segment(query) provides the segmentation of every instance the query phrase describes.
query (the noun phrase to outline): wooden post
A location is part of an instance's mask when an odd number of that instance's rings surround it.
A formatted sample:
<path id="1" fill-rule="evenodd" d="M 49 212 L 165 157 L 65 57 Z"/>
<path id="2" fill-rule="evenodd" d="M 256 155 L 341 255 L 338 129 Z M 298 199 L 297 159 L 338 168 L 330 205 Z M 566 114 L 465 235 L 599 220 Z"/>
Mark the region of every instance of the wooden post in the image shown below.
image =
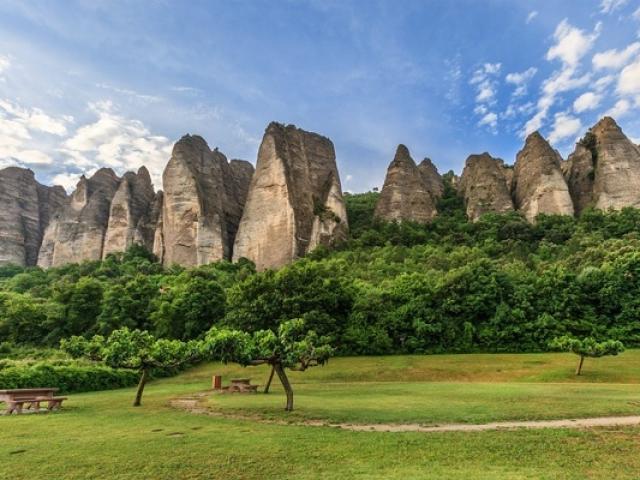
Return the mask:
<path id="1" fill-rule="evenodd" d="M 222 376 L 220 375 L 214 375 L 212 378 L 212 388 L 215 390 L 221 390 L 222 388 Z"/>

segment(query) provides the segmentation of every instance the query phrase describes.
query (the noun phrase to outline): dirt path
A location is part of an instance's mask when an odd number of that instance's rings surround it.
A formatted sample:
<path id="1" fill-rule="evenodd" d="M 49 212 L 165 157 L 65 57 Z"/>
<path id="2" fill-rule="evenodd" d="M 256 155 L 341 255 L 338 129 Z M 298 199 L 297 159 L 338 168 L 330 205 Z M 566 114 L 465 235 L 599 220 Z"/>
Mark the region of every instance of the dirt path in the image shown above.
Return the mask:
<path id="1" fill-rule="evenodd" d="M 640 425 L 640 416 L 622 416 L 618 417 L 600 417 L 577 419 L 567 419 L 532 421 L 518 421 L 496 422 L 481 424 L 455 424 L 433 425 L 407 424 L 371 424 L 367 425 L 353 424 L 336 424 L 332 426 L 354 431 L 397 432 L 436 432 L 477 431 L 511 429 L 575 428 Z"/>
<path id="2" fill-rule="evenodd" d="M 196 414 L 243 420 L 259 421 L 265 423 L 282 425 L 338 428 L 351 431 L 388 432 L 423 432 L 427 433 L 438 432 L 468 432 L 494 430 L 532 429 L 557 428 L 569 428 L 573 429 L 597 427 L 632 426 L 640 425 L 640 415 L 630 416 L 594 417 L 588 418 L 527 421 L 514 421 L 494 422 L 483 424 L 464 424 L 460 423 L 437 425 L 427 425 L 415 423 L 401 424 L 386 423 L 366 424 L 339 423 L 320 421 L 287 422 L 274 420 L 266 420 L 258 416 L 250 416 L 230 415 L 215 411 L 201 404 L 202 398 L 208 394 L 204 393 L 175 399 L 170 402 L 172 407 L 182 409 Z"/>

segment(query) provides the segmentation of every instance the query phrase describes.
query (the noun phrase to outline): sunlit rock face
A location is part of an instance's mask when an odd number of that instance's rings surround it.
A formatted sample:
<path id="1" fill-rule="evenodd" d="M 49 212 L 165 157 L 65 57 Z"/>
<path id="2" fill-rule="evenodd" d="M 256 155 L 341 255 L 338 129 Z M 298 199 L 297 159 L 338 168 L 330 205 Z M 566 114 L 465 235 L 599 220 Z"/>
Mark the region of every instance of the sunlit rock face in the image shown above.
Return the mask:
<path id="1" fill-rule="evenodd" d="M 233 256 L 235 260 L 244 257 L 254 261 L 258 269 L 276 268 L 304 255 L 319 245 L 328 245 L 346 238 L 348 226 L 333 144 L 328 138 L 299 129 L 292 125 L 285 126 L 274 122 L 267 127 L 259 150 L 256 168 L 248 193 L 245 207 L 235 241 Z"/>
<path id="2" fill-rule="evenodd" d="M 528 136 L 524 147 L 517 155 L 512 177 L 511 187 L 515 208 L 519 211 L 532 223 L 539 214 L 574 215 L 574 209 L 568 186 L 562 174 L 561 167 L 561 157 L 537 131 Z"/>
<path id="3" fill-rule="evenodd" d="M 137 173 L 128 172 L 123 176 L 111 202 L 108 223 L 104 241 L 103 257 L 111 253 L 122 252 L 135 243 L 145 246 L 148 250 L 152 251 L 157 218 L 153 218 L 152 206 L 155 200 L 155 194 L 149 173 L 145 167 L 141 167 Z"/>
<path id="4" fill-rule="evenodd" d="M 640 207 L 640 149 L 627 138 L 621 129 L 611 117 L 604 117 L 590 129 L 568 160 L 564 171 L 577 212 L 581 211 L 590 206 L 600 209 L 620 209 L 626 207 Z"/>
<path id="5" fill-rule="evenodd" d="M 102 168 L 89 178 L 83 176 L 78 183 L 76 189 L 63 206 L 52 218 L 45 232 L 38 260 L 38 265 L 44 268 L 79 262 L 85 260 L 99 260 L 103 258 L 103 245 L 109 222 L 111 202 L 120 184 L 120 179 L 111 169 Z"/>
<path id="6" fill-rule="evenodd" d="M 501 159 L 492 158 L 487 152 L 477 155 L 471 155 L 467 158 L 458 189 L 465 201 L 467 215 L 472 222 L 478 220 L 483 214 L 491 212 L 504 213 L 514 210 L 510 192 L 510 179 L 512 174 Z"/>
<path id="7" fill-rule="evenodd" d="M 411 221 L 421 223 L 428 223 L 437 215 L 436 202 L 442 195 L 444 187 L 440 176 L 430 160 L 426 159 L 417 167 L 406 146 L 399 144 L 393 160 L 388 168 L 385 180 L 375 211 L 376 217 L 388 221 Z"/>
<path id="8" fill-rule="evenodd" d="M 202 137 L 186 135 L 174 147 L 172 155 L 163 174 L 163 183 L 164 189 L 162 213 L 162 231 L 156 235 L 154 250 L 162 250 L 163 263 L 194 266 L 231 258 L 234 239 L 242 213 L 249 183 L 252 177 L 253 167 L 248 162 L 238 161 L 228 162 L 226 157 L 216 149 L 212 151 Z"/>
<path id="9" fill-rule="evenodd" d="M 49 187 L 41 184 L 36 181 L 32 170 L 16 167 L 8 167 L 0 171 L 0 265 L 11 264 L 22 266 L 32 266 L 36 264 L 44 232 L 54 212 L 58 210 L 65 201 L 66 193 L 62 187 Z"/>

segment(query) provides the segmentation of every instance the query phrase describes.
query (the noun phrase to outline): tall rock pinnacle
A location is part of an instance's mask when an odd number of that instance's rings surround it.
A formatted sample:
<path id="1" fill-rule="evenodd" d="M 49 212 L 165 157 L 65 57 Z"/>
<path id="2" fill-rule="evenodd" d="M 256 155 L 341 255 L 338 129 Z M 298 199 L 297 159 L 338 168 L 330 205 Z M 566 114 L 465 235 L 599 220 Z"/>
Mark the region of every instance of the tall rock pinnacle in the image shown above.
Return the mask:
<path id="1" fill-rule="evenodd" d="M 163 174 L 164 193 L 163 198 L 162 233 L 157 233 L 154 248 L 157 254 L 161 248 L 163 261 L 167 265 L 175 263 L 186 266 L 194 266 L 230 258 L 234 239 L 242 213 L 247 187 L 252 175 L 253 168 L 248 162 L 234 161 L 229 164 L 226 157 L 216 149 L 212 151 L 202 137 L 186 135 L 175 144 L 172 155 Z"/>
<path id="2" fill-rule="evenodd" d="M 590 129 L 569 158 L 565 171 L 565 175 L 578 212 L 589 206 L 601 209 L 620 209 L 627 206 L 640 207 L 640 149 L 629 140 L 611 117 L 604 117 Z"/>
<path id="3" fill-rule="evenodd" d="M 22 266 L 32 266 L 36 264 L 44 233 L 52 215 L 58 210 L 65 201 L 66 195 L 62 187 L 50 187 L 42 185 L 35 180 L 34 173 L 30 170 L 17 167 L 8 167 L 0 171 L 0 264 L 14 264 Z"/>
<path id="4" fill-rule="evenodd" d="M 151 219 L 151 211 L 155 197 L 154 191 L 149 172 L 145 167 L 141 167 L 137 173 L 128 172 L 123 176 L 111 202 L 108 225 L 105 235 L 103 251 L 103 258 L 110 253 L 125 251 L 133 243 L 141 244 L 151 251 L 153 245 L 156 219 Z"/>
<path id="5" fill-rule="evenodd" d="M 510 193 L 510 176 L 509 169 L 504 165 L 503 161 L 492 157 L 486 152 L 479 155 L 471 155 L 467 158 L 460 182 L 459 190 L 465 201 L 467 215 L 472 222 L 477 220 L 485 213 L 491 212 L 502 213 L 515 210 L 513 204 Z"/>
<path id="6" fill-rule="evenodd" d="M 330 244 L 346 237 L 347 227 L 346 209 L 344 204 L 333 144 L 328 138 L 299 129 L 292 125 L 286 126 L 273 122 L 266 129 L 258 154 L 257 164 L 236 238 L 233 255 L 234 260 L 245 257 L 255 262 L 258 269 L 276 268 L 304 255 L 317 246 Z"/>
<path id="7" fill-rule="evenodd" d="M 537 131 L 528 136 L 524 147 L 517 155 L 513 176 L 511 188 L 516 209 L 520 211 L 530 222 L 534 221 L 538 214 L 549 214 L 574 215 L 574 209 L 569 190 L 560 168 L 561 157 Z"/>
<path id="8" fill-rule="evenodd" d="M 417 167 L 406 146 L 398 145 L 394 159 L 388 168 L 384 184 L 375 211 L 376 217 L 389 221 L 412 221 L 422 223 L 428 223 L 437 215 L 436 206 L 437 199 L 442 195 L 443 187 L 442 180 L 430 160 L 426 159 Z"/>
<path id="9" fill-rule="evenodd" d="M 102 168 L 88 179 L 83 176 L 78 183 L 75 191 L 68 199 L 65 204 L 52 219 L 45 232 L 38 259 L 38 265 L 44 268 L 78 262 L 84 260 L 99 260 L 103 258 L 103 244 L 109 221 L 111 201 L 120 183 L 120 179 L 111 169 Z"/>

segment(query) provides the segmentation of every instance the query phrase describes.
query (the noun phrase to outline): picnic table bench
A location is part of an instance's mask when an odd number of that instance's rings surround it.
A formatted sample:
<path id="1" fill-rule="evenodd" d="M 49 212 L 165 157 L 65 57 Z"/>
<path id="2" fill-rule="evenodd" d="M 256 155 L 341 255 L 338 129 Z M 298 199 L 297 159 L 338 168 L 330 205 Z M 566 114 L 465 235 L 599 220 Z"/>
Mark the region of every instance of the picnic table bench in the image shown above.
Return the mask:
<path id="1" fill-rule="evenodd" d="M 240 378 L 236 379 L 230 379 L 230 385 L 226 387 L 222 387 L 221 390 L 224 393 L 257 393 L 258 385 L 251 385 L 249 378 Z"/>
<path id="2" fill-rule="evenodd" d="M 56 388 L 35 388 L 31 389 L 12 389 L 0 390 L 0 402 L 4 402 L 8 405 L 3 415 L 9 415 L 13 413 L 19 414 L 22 413 L 24 408 L 29 411 L 37 413 L 40 412 L 40 404 L 46 402 L 47 404 L 47 412 L 59 409 L 64 401 L 68 397 L 61 397 L 53 395 L 59 390 Z"/>

